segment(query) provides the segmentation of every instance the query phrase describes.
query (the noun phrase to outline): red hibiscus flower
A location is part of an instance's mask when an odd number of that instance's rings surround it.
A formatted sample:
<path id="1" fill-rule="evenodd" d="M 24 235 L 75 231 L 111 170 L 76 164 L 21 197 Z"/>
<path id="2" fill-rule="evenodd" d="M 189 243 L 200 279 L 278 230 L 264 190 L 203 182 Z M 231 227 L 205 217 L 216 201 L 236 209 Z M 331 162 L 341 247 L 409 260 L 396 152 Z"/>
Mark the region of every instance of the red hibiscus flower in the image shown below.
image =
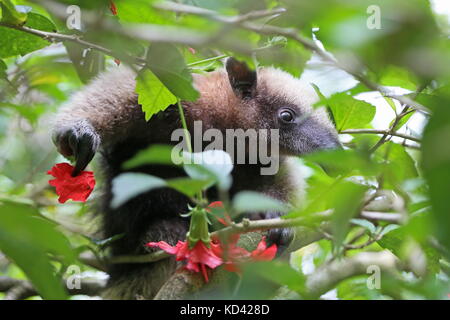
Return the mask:
<path id="1" fill-rule="evenodd" d="M 47 173 L 57 179 L 49 180 L 49 184 L 56 188 L 56 192 L 59 196 L 58 202 L 65 203 L 69 199 L 85 202 L 94 188 L 95 182 L 93 172 L 89 171 L 82 171 L 78 176 L 74 177 L 71 176 L 74 167 L 67 163 L 58 163 L 50 170 Z"/>
<path id="2" fill-rule="evenodd" d="M 247 262 L 256 261 L 270 261 L 274 259 L 277 252 L 277 246 L 274 244 L 267 248 L 265 237 L 262 238 L 258 245 L 256 249 L 250 252 L 243 248 L 237 246 L 237 243 L 240 237 L 240 234 L 233 234 L 229 239 L 226 245 L 221 245 L 219 255 L 224 261 L 225 269 L 231 272 L 235 272 L 239 273 L 241 270 L 239 265 Z"/>
<path id="3" fill-rule="evenodd" d="M 231 272 L 240 272 L 239 264 L 251 261 L 270 261 L 274 259 L 277 251 L 277 246 L 274 244 L 267 248 L 265 237 L 262 238 L 256 249 L 250 252 L 243 248 L 236 246 L 240 238 L 240 234 L 231 234 L 226 243 L 227 244 L 221 244 L 220 247 L 219 255 L 224 261 L 225 269 Z M 226 226 L 230 225 L 232 221 L 229 215 L 225 212 L 219 212 L 218 213 L 223 215 L 223 217 L 215 217 L 219 222 Z M 209 204 L 207 211 L 210 212 L 215 209 L 224 209 L 222 201 L 216 201 Z M 220 239 L 213 239 L 218 243 Z"/>
<path id="4" fill-rule="evenodd" d="M 208 282 L 208 277 L 207 268 L 214 269 L 220 265 L 224 264 L 225 269 L 231 272 L 240 272 L 239 264 L 251 261 L 270 261 L 275 257 L 277 250 L 276 244 L 268 248 L 264 236 L 255 250 L 250 252 L 243 248 L 237 246 L 241 234 L 234 233 L 229 236 L 224 244 L 217 236 L 211 239 L 207 222 L 206 212 L 211 213 L 215 209 L 219 209 L 220 214 L 223 214 L 224 218 L 216 218 L 225 225 L 229 225 L 231 221 L 230 217 L 224 212 L 220 212 L 223 207 L 222 202 L 217 201 L 210 204 L 205 210 L 196 208 L 191 211 L 191 223 L 186 241 L 179 241 L 174 247 L 163 241 L 146 243 L 147 247 L 157 247 L 170 254 L 175 255 L 177 261 L 186 261 L 185 269 L 195 272 L 202 272 L 205 281 Z"/>
<path id="5" fill-rule="evenodd" d="M 265 237 L 263 237 L 259 244 L 258 244 L 256 249 L 251 252 L 251 260 L 256 261 L 270 261 L 274 259 L 277 252 L 277 248 L 276 244 L 272 244 L 271 246 L 267 248 L 267 243 L 266 245 Z"/>
<path id="6" fill-rule="evenodd" d="M 230 237 L 230 241 L 225 246 L 216 239 L 210 242 L 210 249 L 202 241 L 198 241 L 192 249 L 190 249 L 187 241 L 179 241 L 174 247 L 163 241 L 146 243 L 146 246 L 159 248 L 170 254 L 175 255 L 177 261 L 186 261 L 185 269 L 195 272 L 202 272 L 205 282 L 209 281 L 206 267 L 213 269 L 223 264 L 227 271 L 240 273 L 240 269 L 239 265 L 246 262 L 255 261 L 270 261 L 276 256 L 277 248 L 275 244 L 268 248 L 264 236 L 255 250 L 250 252 L 236 245 L 240 236 L 238 233 Z"/>
<path id="7" fill-rule="evenodd" d="M 219 244 L 212 242 L 211 241 L 209 249 L 202 241 L 197 241 L 193 248 L 190 249 L 187 241 L 179 241 L 174 247 L 163 241 L 158 242 L 150 242 L 146 244 L 146 246 L 153 247 L 158 247 L 170 254 L 176 255 L 176 260 L 181 261 L 186 260 L 187 263 L 185 267 L 187 269 L 194 272 L 199 272 L 201 271 L 206 282 L 209 280 L 206 268 L 214 269 L 222 264 L 222 259 L 217 254 L 219 251 Z"/>

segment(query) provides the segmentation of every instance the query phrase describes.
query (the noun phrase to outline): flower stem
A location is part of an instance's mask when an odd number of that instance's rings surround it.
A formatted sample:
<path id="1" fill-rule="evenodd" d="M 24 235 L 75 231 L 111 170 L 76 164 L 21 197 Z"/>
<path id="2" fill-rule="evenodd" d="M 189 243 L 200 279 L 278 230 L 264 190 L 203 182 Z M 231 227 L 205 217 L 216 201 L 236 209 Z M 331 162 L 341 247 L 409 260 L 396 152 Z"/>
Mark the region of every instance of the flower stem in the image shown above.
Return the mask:
<path id="1" fill-rule="evenodd" d="M 188 149 L 189 152 L 192 153 L 192 149 L 190 135 L 189 131 L 188 131 L 186 122 L 183 109 L 179 98 L 177 101 L 177 102 L 179 113 L 183 128 L 186 141 Z"/>

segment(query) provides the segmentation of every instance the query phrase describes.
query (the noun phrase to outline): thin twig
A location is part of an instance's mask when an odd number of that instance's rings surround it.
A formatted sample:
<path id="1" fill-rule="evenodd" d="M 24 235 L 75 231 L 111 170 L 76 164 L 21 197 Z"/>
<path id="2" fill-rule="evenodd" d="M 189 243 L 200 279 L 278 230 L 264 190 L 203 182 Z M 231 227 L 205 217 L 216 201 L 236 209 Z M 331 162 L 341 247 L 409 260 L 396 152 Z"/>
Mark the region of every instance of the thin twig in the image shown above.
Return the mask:
<path id="1" fill-rule="evenodd" d="M 0 22 L 0 26 L 11 28 L 20 31 L 28 33 L 42 38 L 50 42 L 67 42 L 65 41 L 76 43 L 84 47 L 94 49 L 101 52 L 105 53 L 105 54 L 121 60 L 131 61 L 137 64 L 145 64 L 146 60 L 142 58 L 138 57 L 133 57 L 124 53 L 118 54 L 112 50 L 94 43 L 83 40 L 80 36 L 74 35 L 70 35 L 53 32 L 42 31 L 25 26 L 17 26 L 2 22 Z"/>
<path id="2" fill-rule="evenodd" d="M 347 129 L 349 130 L 344 130 L 339 133 L 344 134 L 380 134 L 399 137 L 409 140 L 421 143 L 421 139 L 413 136 L 401 133 L 395 132 L 391 132 L 388 130 L 368 129 Z"/>
<path id="3" fill-rule="evenodd" d="M 35 289 L 30 281 L 12 278 L 5 276 L 0 276 L 0 292 L 6 292 L 4 300 L 20 300 L 35 296 L 39 294 Z M 98 279 L 88 279 L 80 278 L 80 285 L 79 289 L 75 288 L 71 289 L 67 288 L 67 292 L 71 295 L 85 295 L 94 296 L 99 295 L 101 291 L 106 285 L 106 281 Z"/>

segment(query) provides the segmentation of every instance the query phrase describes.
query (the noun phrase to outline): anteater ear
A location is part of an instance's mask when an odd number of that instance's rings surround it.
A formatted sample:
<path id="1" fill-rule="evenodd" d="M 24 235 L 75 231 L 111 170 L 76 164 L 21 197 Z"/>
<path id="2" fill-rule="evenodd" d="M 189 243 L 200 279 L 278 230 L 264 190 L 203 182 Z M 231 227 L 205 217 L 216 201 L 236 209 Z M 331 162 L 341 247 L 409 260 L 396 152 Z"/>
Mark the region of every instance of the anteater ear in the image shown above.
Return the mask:
<path id="1" fill-rule="evenodd" d="M 238 61 L 232 57 L 229 57 L 226 62 L 226 68 L 231 86 L 236 95 L 243 98 L 252 96 L 256 88 L 257 78 L 256 71 L 249 69 L 247 65 L 243 62 Z"/>

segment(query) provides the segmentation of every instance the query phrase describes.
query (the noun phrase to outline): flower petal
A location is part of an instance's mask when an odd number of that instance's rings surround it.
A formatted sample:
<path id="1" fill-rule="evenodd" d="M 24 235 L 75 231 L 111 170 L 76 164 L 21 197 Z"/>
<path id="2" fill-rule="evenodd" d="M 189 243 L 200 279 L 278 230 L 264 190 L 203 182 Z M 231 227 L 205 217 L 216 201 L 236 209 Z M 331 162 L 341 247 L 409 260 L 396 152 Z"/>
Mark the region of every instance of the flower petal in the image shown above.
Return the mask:
<path id="1" fill-rule="evenodd" d="M 251 252 L 251 258 L 256 261 L 268 261 L 273 260 L 277 252 L 277 246 L 274 244 L 267 248 L 267 243 L 266 245 L 265 237 L 262 238 L 262 239 L 255 250 Z"/>
<path id="2" fill-rule="evenodd" d="M 49 184 L 56 188 L 56 192 L 59 196 L 58 202 L 63 203 L 70 199 L 76 201 L 80 201 L 85 202 L 91 193 L 95 186 L 95 179 L 92 171 L 82 171 L 78 176 L 74 177 L 71 176 L 74 167 L 67 163 L 58 163 L 50 170 L 47 173 L 57 179 L 49 180 Z"/>

